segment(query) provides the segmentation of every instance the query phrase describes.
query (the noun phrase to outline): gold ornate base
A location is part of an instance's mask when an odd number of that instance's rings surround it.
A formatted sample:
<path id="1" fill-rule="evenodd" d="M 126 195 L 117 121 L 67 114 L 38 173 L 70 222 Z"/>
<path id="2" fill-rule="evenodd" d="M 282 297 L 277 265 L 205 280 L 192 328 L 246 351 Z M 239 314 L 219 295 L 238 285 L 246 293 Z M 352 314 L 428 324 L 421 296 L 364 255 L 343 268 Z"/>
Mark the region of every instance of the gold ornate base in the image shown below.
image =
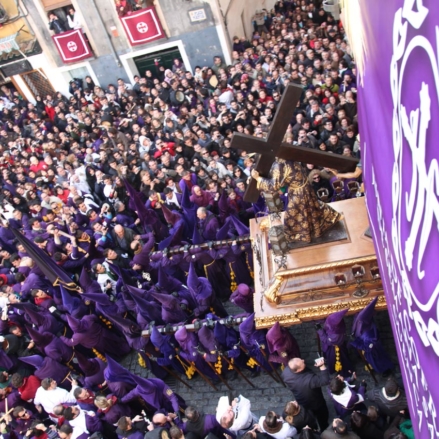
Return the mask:
<path id="1" fill-rule="evenodd" d="M 343 214 L 345 233 L 338 240 L 297 248 L 286 254 L 282 266 L 269 249 L 266 223 L 252 220 L 250 227 L 254 246 L 255 268 L 256 277 L 254 303 L 257 327 L 264 328 L 270 327 L 277 321 L 286 326 L 309 320 L 322 319 L 334 312 L 348 308 L 350 313 L 357 313 L 376 296 L 380 296 L 376 309 L 385 309 L 386 305 L 372 240 L 364 234 L 369 225 L 363 197 L 330 204 L 333 208 Z"/>

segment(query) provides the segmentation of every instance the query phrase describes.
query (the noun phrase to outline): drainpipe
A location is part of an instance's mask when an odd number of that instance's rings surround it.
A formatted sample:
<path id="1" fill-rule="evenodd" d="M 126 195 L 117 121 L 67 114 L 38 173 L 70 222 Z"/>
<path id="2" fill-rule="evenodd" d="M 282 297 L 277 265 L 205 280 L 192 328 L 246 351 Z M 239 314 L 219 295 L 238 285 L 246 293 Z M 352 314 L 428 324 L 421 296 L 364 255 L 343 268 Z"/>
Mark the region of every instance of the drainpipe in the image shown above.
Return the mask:
<path id="1" fill-rule="evenodd" d="M 96 5 L 95 0 L 91 0 L 90 3 L 92 5 L 101 24 L 104 29 L 107 41 L 110 47 L 114 59 L 119 67 L 122 67 L 122 64 L 117 54 L 110 37 L 107 31 L 107 29 L 105 25 L 99 10 L 98 9 Z"/>

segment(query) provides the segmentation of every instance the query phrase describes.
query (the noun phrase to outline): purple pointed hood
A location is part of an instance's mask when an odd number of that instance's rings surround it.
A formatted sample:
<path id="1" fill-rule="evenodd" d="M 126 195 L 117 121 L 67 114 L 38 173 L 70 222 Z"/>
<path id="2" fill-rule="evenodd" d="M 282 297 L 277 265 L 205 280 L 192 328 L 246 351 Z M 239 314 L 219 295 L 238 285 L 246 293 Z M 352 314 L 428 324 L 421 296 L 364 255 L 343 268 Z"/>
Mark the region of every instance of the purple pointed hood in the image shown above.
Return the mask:
<path id="1" fill-rule="evenodd" d="M 100 292 L 98 293 L 83 293 L 81 296 L 82 299 L 86 301 L 92 301 L 100 304 L 104 306 L 108 306 L 113 304 L 110 299 L 105 293 Z"/>
<path id="2" fill-rule="evenodd" d="M 199 232 L 198 228 L 196 226 L 193 231 L 192 242 L 193 245 L 199 245 L 204 243 L 204 241 L 202 237 Z"/>
<path id="3" fill-rule="evenodd" d="M 106 356 L 107 362 L 107 366 L 104 372 L 104 376 L 107 381 L 112 382 L 124 382 L 136 386 L 137 383 L 134 380 L 134 375 L 110 357 L 108 355 Z"/>
<path id="4" fill-rule="evenodd" d="M 161 316 L 161 310 L 159 305 L 154 302 L 148 301 L 145 297 L 148 293 L 144 291 L 134 287 L 127 285 L 128 290 L 135 303 L 138 310 L 149 322 L 154 321 L 158 324 L 162 324 L 164 323 Z"/>
<path id="5" fill-rule="evenodd" d="M 149 380 L 133 374 L 133 379 L 138 387 L 141 389 L 143 394 L 147 393 L 155 393 L 156 389 L 156 387 L 153 382 Z"/>
<path id="6" fill-rule="evenodd" d="M 273 327 L 268 330 L 266 338 L 269 351 L 273 353 L 277 351 L 279 346 L 283 344 L 285 337 L 289 334 L 286 334 L 286 329 L 282 328 L 279 322 L 276 322 Z"/>
<path id="7" fill-rule="evenodd" d="M 174 230 L 172 234 L 163 240 L 158 244 L 158 248 L 159 250 L 163 250 L 166 248 L 171 248 L 171 247 L 180 245 L 182 241 L 183 237 L 184 224 L 182 221 L 175 230 Z"/>
<path id="8" fill-rule="evenodd" d="M 230 227 L 232 223 L 231 217 L 228 217 L 225 221 L 223 226 L 217 231 L 216 238 L 218 240 L 225 240 L 230 238 L 229 233 Z"/>
<path id="9" fill-rule="evenodd" d="M 162 305 L 164 307 L 167 309 L 172 310 L 180 309 L 179 302 L 174 296 L 168 294 L 164 294 L 155 292 L 150 292 L 149 295 Z"/>
<path id="10" fill-rule="evenodd" d="M 193 348 L 198 345 L 198 341 L 195 333 L 194 333 L 187 331 L 186 327 L 182 326 L 176 331 L 175 336 L 174 334 L 176 340 L 179 344 L 183 351 L 187 351 Z"/>
<path id="11" fill-rule="evenodd" d="M 121 330 L 126 335 L 130 337 L 140 337 L 142 331 L 139 325 L 135 322 L 131 320 L 121 317 L 117 315 L 107 315 L 107 318 Z"/>
<path id="12" fill-rule="evenodd" d="M 33 356 L 21 357 L 18 359 L 24 362 L 33 366 L 37 369 L 41 368 L 43 364 L 44 359 L 42 356 L 38 355 L 31 355 Z"/>
<path id="13" fill-rule="evenodd" d="M 55 337 L 56 336 L 48 332 L 44 332 L 42 333 L 27 325 L 26 324 L 26 329 L 28 333 L 31 338 L 40 349 L 44 349 L 48 344 L 52 342 Z"/>
<path id="14" fill-rule="evenodd" d="M 158 329 L 154 326 L 153 327 L 150 335 L 150 339 L 152 343 L 156 348 L 160 349 L 167 339 L 167 337 L 161 334 Z"/>
<path id="15" fill-rule="evenodd" d="M 233 216 L 231 218 L 235 229 L 240 237 L 242 236 L 249 235 L 250 231 L 248 227 L 243 224 L 237 217 Z"/>
<path id="16" fill-rule="evenodd" d="M 158 283 L 160 287 L 169 293 L 171 293 L 175 291 L 177 291 L 183 286 L 182 282 L 175 278 L 167 274 L 161 265 L 158 270 Z"/>
<path id="17" fill-rule="evenodd" d="M 45 321 L 45 317 L 43 313 L 34 305 L 32 303 L 26 302 L 22 302 L 20 303 L 16 303 L 12 305 L 15 308 L 24 310 L 26 314 L 29 318 L 32 324 L 36 325 L 37 326 L 41 326 L 43 325 Z"/>
<path id="18" fill-rule="evenodd" d="M 80 333 L 85 331 L 86 329 L 86 325 L 84 320 L 79 320 L 68 314 L 66 316 L 68 324 L 72 331 L 76 333 Z"/>
<path id="19" fill-rule="evenodd" d="M 225 348 L 231 349 L 234 346 L 238 344 L 239 340 L 238 334 L 233 328 L 229 328 L 225 325 L 220 323 L 221 322 L 216 322 L 214 328 L 214 335 L 218 345 L 219 344 Z"/>
<path id="20" fill-rule="evenodd" d="M 196 272 L 194 263 L 191 263 L 190 266 L 187 279 L 187 285 L 189 289 L 195 291 L 193 292 L 198 292 L 199 288 L 201 285 L 201 283 Z"/>
<path id="21" fill-rule="evenodd" d="M 239 331 L 241 339 L 245 344 L 250 345 L 251 343 L 250 339 L 252 335 L 255 331 L 255 324 L 254 320 L 255 316 L 255 313 L 251 313 L 239 326 Z"/>
<path id="22" fill-rule="evenodd" d="M 78 365 L 81 369 L 86 377 L 88 377 L 92 376 L 96 374 L 100 371 L 100 360 L 96 358 L 89 359 L 84 355 L 77 351 L 75 351 L 75 356 L 78 362 Z"/>
<path id="23" fill-rule="evenodd" d="M 369 329 L 373 322 L 373 318 L 376 304 L 378 300 L 378 295 L 355 317 L 353 324 L 352 331 L 356 337 L 360 337 L 365 330 Z"/>
<path id="24" fill-rule="evenodd" d="M 162 212 L 167 223 L 173 226 L 175 225 L 177 221 L 181 219 L 182 217 L 179 213 L 172 211 L 167 207 L 165 203 L 164 202 L 161 206 Z"/>
<path id="25" fill-rule="evenodd" d="M 199 340 L 203 347 L 209 351 L 209 353 L 213 353 L 217 350 L 216 341 L 214 336 L 214 332 L 206 326 L 202 326 L 198 331 L 198 336 Z"/>
<path id="26" fill-rule="evenodd" d="M 220 195 L 218 202 L 219 216 L 222 222 L 224 222 L 229 215 L 230 213 L 230 208 L 228 202 L 228 195 L 226 190 L 223 190 Z"/>
<path id="27" fill-rule="evenodd" d="M 346 325 L 344 319 L 344 317 L 350 309 L 345 309 L 331 314 L 325 319 L 324 328 L 327 333 L 340 334 L 344 334 L 346 330 Z"/>

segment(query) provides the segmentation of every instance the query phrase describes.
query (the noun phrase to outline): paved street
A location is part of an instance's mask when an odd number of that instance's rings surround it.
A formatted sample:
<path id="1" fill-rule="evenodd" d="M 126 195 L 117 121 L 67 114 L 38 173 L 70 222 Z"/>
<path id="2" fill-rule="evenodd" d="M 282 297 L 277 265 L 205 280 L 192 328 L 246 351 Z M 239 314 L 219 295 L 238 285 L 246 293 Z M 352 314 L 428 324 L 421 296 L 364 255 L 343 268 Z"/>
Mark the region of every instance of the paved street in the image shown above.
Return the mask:
<path id="1" fill-rule="evenodd" d="M 259 416 L 266 414 L 267 410 L 272 409 L 281 415 L 285 403 L 293 398 L 291 392 L 280 384 L 275 382 L 268 374 L 264 373 L 255 378 L 250 378 L 250 372 L 244 371 L 245 375 L 253 382 L 256 388 L 252 387 L 240 377 L 229 383 L 234 391 L 229 391 L 223 383 L 217 384 L 218 392 L 215 391 L 199 377 L 197 377 L 187 382 L 193 387 L 190 389 L 174 379 L 168 381 L 170 386 L 185 399 L 187 403 L 197 406 L 206 413 L 215 413 L 215 409 L 220 396 L 231 394 L 235 396 L 241 394 L 249 398 L 252 404 L 252 411 Z M 291 332 L 297 340 L 303 357 L 311 368 L 318 351 L 316 333 L 313 322 L 291 327 Z M 397 357 L 388 315 L 386 311 L 376 313 L 375 317 L 383 343 L 395 364 L 397 364 Z M 368 384 L 368 389 L 373 388 L 374 384 L 372 377 L 365 370 L 364 364 L 357 357 L 356 351 L 351 350 L 351 358 L 356 366 L 358 382 L 364 379 Z M 136 352 L 124 359 L 123 364 L 133 372 L 143 376 L 147 376 L 147 371 L 139 366 Z M 353 316 L 346 318 L 348 334 L 352 326 Z M 401 379 L 399 368 L 396 367 L 394 376 L 400 383 Z M 228 307 L 230 313 L 238 313 L 237 308 Z M 331 416 L 335 414 L 330 402 L 329 407 Z M 377 374 L 378 382 L 384 382 L 383 378 Z"/>

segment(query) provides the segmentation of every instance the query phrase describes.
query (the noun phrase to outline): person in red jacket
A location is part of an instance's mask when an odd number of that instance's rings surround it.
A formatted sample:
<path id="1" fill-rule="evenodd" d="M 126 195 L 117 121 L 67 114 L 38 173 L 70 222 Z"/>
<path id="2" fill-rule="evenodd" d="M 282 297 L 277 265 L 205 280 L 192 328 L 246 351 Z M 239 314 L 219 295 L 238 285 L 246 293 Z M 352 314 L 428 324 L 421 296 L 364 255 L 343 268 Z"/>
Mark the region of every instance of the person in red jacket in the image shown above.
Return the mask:
<path id="1" fill-rule="evenodd" d="M 32 374 L 28 377 L 24 377 L 18 373 L 14 373 L 11 379 L 11 383 L 13 387 L 17 388 L 22 400 L 29 402 L 32 402 L 35 396 L 37 390 L 41 384 L 41 380 Z"/>

